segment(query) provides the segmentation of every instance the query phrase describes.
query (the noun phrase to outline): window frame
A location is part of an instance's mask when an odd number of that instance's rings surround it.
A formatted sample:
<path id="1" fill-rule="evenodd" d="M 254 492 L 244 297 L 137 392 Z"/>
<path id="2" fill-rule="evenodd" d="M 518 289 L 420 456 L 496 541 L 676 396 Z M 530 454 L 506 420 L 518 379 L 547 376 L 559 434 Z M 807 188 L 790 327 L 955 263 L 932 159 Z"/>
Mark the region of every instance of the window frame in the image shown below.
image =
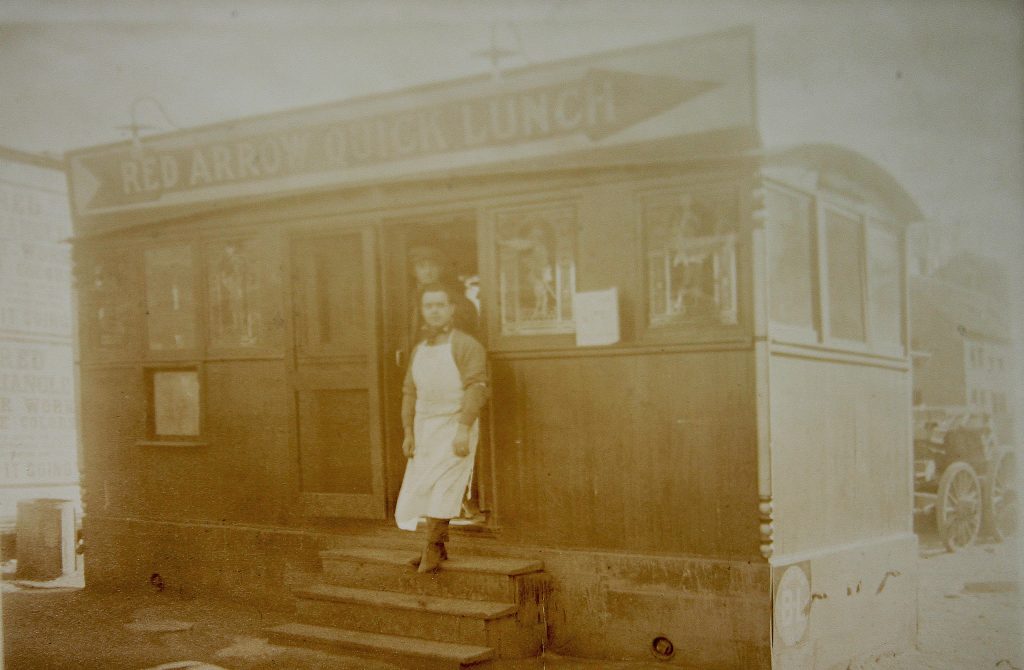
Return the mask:
<path id="1" fill-rule="evenodd" d="M 639 344 L 704 344 L 714 342 L 739 342 L 750 336 L 751 267 L 750 248 L 750 217 L 751 207 L 749 182 L 743 178 L 735 176 L 717 176 L 712 178 L 692 178 L 638 190 L 634 194 L 634 217 L 637 245 L 636 258 L 640 304 L 643 308 L 636 311 L 636 327 Z M 735 204 L 736 216 L 732 254 L 734 269 L 733 278 L 735 320 L 732 324 L 717 321 L 653 323 L 652 313 L 648 242 L 650 233 L 644 215 L 645 207 L 654 199 L 687 196 L 698 198 L 702 196 L 713 198 L 725 196 L 732 198 Z"/>
<path id="2" fill-rule="evenodd" d="M 201 336 L 200 351 L 205 359 L 252 359 L 275 358 L 283 355 L 288 334 L 286 327 L 274 327 L 275 319 L 285 320 L 284 283 L 287 279 L 282 272 L 280 277 L 265 269 L 271 267 L 284 267 L 281 255 L 284 245 L 275 243 L 277 238 L 263 232 L 248 230 L 241 230 L 204 238 L 200 241 L 199 258 L 200 285 L 197 306 L 201 306 L 203 313 L 197 321 Z M 212 317 L 212 299 L 209 268 L 214 250 L 230 242 L 251 243 L 258 253 L 256 268 L 259 284 L 259 308 L 263 318 L 259 331 L 259 341 L 253 345 L 224 346 L 214 343 Z"/>
<path id="3" fill-rule="evenodd" d="M 849 351 L 861 353 L 872 353 L 870 345 L 870 334 L 871 330 L 866 260 L 866 237 L 865 222 L 862 213 L 846 204 L 827 197 L 819 197 L 817 209 L 818 215 L 818 242 L 821 290 L 820 295 L 822 319 L 820 324 L 823 341 L 827 344 Z M 849 219 L 856 225 L 862 253 L 858 259 L 858 279 L 861 291 L 860 316 L 864 332 L 864 341 L 834 336 L 832 332 L 831 314 L 833 307 L 830 294 L 827 224 L 826 214 L 830 211 Z"/>
<path id="4" fill-rule="evenodd" d="M 207 384 L 204 362 L 199 360 L 147 363 L 141 367 L 145 397 L 145 437 L 136 441 L 137 446 L 207 447 Z M 198 430 L 196 435 L 182 435 L 160 434 L 156 432 L 156 410 L 155 377 L 162 372 L 194 372 L 197 378 L 198 388 L 197 410 L 198 414 Z"/>
<path id="5" fill-rule="evenodd" d="M 156 244 L 148 244 L 140 247 L 140 262 L 141 304 L 143 311 L 141 322 L 141 350 L 144 361 L 186 361 L 200 359 L 206 357 L 205 344 L 208 338 L 206 312 L 204 260 L 201 247 L 202 241 L 171 238 Z M 151 347 L 150 337 L 151 321 L 148 317 L 149 305 L 149 286 L 147 274 L 147 254 L 153 251 L 175 248 L 188 248 L 191 266 L 192 296 L 194 316 L 192 322 L 193 346 L 188 348 L 159 350 Z"/>
<path id="6" fill-rule="evenodd" d="M 865 279 L 867 284 L 866 309 L 868 316 L 867 342 L 873 352 L 892 357 L 902 357 L 906 355 L 907 321 L 909 310 L 907 294 L 907 258 L 905 236 L 894 230 L 892 224 L 879 214 L 870 212 L 865 215 L 863 223 Z M 878 330 L 874 327 L 872 317 L 874 305 L 874 297 L 871 290 L 872 284 L 871 268 L 873 259 L 870 242 L 872 225 L 891 237 L 896 253 L 898 280 L 897 292 L 898 298 L 898 325 L 899 335 L 898 342 L 880 340 Z"/>
<path id="7" fill-rule="evenodd" d="M 778 179 L 764 178 L 765 188 L 810 199 L 811 221 L 809 227 L 811 254 L 811 284 L 813 329 L 807 329 L 773 320 L 770 298 L 767 305 L 768 332 L 772 341 L 784 344 L 807 346 L 901 360 L 908 356 L 908 266 L 906 233 L 895 226 L 891 217 L 869 204 L 851 202 L 836 194 L 794 186 Z M 865 335 L 864 341 L 833 336 L 830 320 L 831 308 L 828 279 L 828 259 L 826 214 L 829 210 L 855 222 L 862 251 L 858 264 L 861 293 L 861 314 Z M 872 225 L 892 235 L 899 267 L 899 321 L 900 343 L 881 342 L 872 319 L 874 303 L 871 287 L 871 255 L 869 231 Z M 764 279 L 770 292 L 773 288 L 768 253 L 769 239 L 765 246 Z M 765 230 L 771 225 L 770 219 L 765 218 Z"/>
<path id="8" fill-rule="evenodd" d="M 146 346 L 144 272 L 140 246 L 125 244 L 110 248 L 91 246 L 73 250 L 73 258 L 76 287 L 74 293 L 79 326 L 83 336 L 80 340 L 80 356 L 84 363 L 100 365 L 122 362 L 136 361 L 143 357 Z M 100 344 L 101 334 L 96 312 L 98 305 L 97 296 L 90 286 L 93 280 L 95 266 L 109 263 L 113 260 L 123 264 L 126 286 L 121 286 L 120 290 L 125 292 L 125 302 L 129 307 L 125 322 L 125 344 L 119 347 L 105 347 Z"/>
<path id="9" fill-rule="evenodd" d="M 551 349 L 576 349 L 575 313 L 573 317 L 573 329 L 567 332 L 548 331 L 504 333 L 501 318 L 500 261 L 497 247 L 499 226 L 503 215 L 516 212 L 555 210 L 568 207 L 572 213 L 571 229 L 572 241 L 572 268 L 574 289 L 578 291 L 579 279 L 580 235 L 582 224 L 580 217 L 582 209 L 579 198 L 541 197 L 508 201 L 479 211 L 479 274 L 487 280 L 481 288 L 481 304 L 491 305 L 491 309 L 482 309 L 489 338 L 489 350 L 493 352 L 533 351 Z"/>
<path id="10" fill-rule="evenodd" d="M 815 195 L 774 180 L 765 179 L 765 191 L 773 189 L 783 194 L 805 199 L 808 211 L 807 231 L 809 252 L 807 272 L 809 276 L 811 324 L 805 327 L 773 320 L 771 293 L 774 287 L 771 277 L 772 268 L 770 262 L 771 235 L 768 229 L 771 224 L 770 213 L 767 209 L 767 197 L 765 201 L 766 215 L 765 224 L 765 253 L 768 254 L 765 265 L 765 280 L 768 293 L 766 307 L 769 332 L 774 339 L 796 344 L 812 345 L 821 344 L 821 284 L 818 269 L 818 245 L 817 222 L 819 218 Z"/>

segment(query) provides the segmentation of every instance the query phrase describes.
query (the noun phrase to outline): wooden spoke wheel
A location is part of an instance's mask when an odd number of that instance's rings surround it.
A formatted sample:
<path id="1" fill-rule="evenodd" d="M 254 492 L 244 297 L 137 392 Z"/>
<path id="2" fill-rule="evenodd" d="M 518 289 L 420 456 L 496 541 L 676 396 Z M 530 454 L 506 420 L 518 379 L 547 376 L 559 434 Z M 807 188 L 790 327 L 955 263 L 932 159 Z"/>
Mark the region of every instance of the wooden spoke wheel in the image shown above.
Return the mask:
<path id="1" fill-rule="evenodd" d="M 1016 533 L 1018 522 L 1018 497 L 1016 481 L 1016 459 L 1013 453 L 1003 453 L 996 460 L 985 485 L 985 512 L 986 528 L 996 540 L 1002 541 Z"/>
<path id="2" fill-rule="evenodd" d="M 970 546 L 976 540 L 982 521 L 982 493 L 981 484 L 973 468 L 965 462 L 959 461 L 950 465 L 945 471 L 939 481 L 936 505 L 936 520 L 940 537 L 949 551 L 956 551 Z"/>

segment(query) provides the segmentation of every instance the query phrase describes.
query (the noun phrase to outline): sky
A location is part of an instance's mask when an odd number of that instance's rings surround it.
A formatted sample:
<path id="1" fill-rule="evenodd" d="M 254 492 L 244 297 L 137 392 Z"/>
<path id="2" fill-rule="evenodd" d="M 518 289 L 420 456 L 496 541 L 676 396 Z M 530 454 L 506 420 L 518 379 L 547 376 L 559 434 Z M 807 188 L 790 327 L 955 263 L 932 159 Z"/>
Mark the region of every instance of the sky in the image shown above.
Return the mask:
<path id="1" fill-rule="evenodd" d="M 134 111 L 138 122 L 162 131 L 382 92 L 489 71 L 490 65 L 479 53 L 492 43 L 517 52 L 504 63 L 510 67 L 719 30 L 745 23 L 756 29 L 759 125 L 765 147 L 805 142 L 834 142 L 859 152 L 884 166 L 904 185 L 928 218 L 954 227 L 967 248 L 1010 261 L 1024 253 L 1024 3 L 1002 0 L 860 0 L 671 1 L 456 2 L 451 0 L 370 2 L 199 1 L 118 3 L 93 0 L 71 2 L 0 1 L 0 144 L 25 151 L 54 153 L 124 139 Z"/>

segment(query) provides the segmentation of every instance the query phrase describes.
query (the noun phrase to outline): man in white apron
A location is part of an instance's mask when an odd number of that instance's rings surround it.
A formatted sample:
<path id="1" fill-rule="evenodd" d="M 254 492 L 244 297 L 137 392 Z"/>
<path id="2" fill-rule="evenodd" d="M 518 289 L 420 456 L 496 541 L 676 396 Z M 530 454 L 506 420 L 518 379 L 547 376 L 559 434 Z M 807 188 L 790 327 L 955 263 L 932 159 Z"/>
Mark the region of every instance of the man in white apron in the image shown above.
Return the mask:
<path id="1" fill-rule="evenodd" d="M 396 523 L 400 529 L 415 531 L 420 517 L 427 518 L 427 541 L 419 557 L 412 561 L 420 572 L 432 572 L 447 555 L 446 544 L 449 519 L 459 516 L 472 472 L 479 432 L 479 414 L 489 395 L 485 350 L 474 338 L 453 326 L 455 311 L 450 289 L 441 284 L 430 284 L 422 287 L 420 302 L 425 327 L 424 338 L 413 349 L 403 387 L 402 417 L 404 430 L 403 450 L 408 460 L 395 511 Z"/>

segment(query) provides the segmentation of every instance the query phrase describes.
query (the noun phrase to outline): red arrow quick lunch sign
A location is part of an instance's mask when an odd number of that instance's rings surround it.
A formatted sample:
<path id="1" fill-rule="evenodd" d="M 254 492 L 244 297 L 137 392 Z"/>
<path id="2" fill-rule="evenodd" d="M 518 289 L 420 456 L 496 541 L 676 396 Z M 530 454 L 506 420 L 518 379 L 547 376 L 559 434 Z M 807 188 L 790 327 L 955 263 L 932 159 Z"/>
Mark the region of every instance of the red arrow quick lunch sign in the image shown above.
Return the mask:
<path id="1" fill-rule="evenodd" d="M 486 77 L 391 94 L 147 138 L 138 146 L 125 143 L 69 153 L 72 199 L 78 216 L 175 205 L 368 181 L 609 147 L 729 128 L 753 126 L 751 31 L 740 30 L 514 71 L 497 80 Z"/>

